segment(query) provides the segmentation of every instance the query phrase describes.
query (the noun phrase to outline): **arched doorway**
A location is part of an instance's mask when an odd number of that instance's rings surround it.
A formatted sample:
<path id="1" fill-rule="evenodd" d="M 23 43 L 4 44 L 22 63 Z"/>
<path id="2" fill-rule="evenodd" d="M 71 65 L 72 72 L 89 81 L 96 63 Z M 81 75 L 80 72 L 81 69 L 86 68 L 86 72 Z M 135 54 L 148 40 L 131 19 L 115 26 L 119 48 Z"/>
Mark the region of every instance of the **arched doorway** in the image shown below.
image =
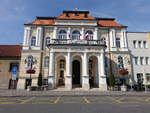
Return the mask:
<path id="1" fill-rule="evenodd" d="M 97 61 L 98 63 L 97 58 L 96 56 L 91 56 L 89 59 L 88 68 L 89 66 L 88 70 L 89 68 L 89 80 L 90 88 L 98 87 L 98 66 Z"/>
<path id="2" fill-rule="evenodd" d="M 80 61 L 76 60 L 75 59 L 72 63 L 72 84 L 76 86 L 80 86 Z"/>
<path id="3" fill-rule="evenodd" d="M 56 62 L 57 65 L 56 70 L 57 77 L 56 75 L 56 87 L 64 87 L 65 85 L 65 79 L 66 69 L 66 65 L 65 67 L 66 63 L 65 58 L 64 56 L 58 56 L 56 60 L 57 64 Z"/>

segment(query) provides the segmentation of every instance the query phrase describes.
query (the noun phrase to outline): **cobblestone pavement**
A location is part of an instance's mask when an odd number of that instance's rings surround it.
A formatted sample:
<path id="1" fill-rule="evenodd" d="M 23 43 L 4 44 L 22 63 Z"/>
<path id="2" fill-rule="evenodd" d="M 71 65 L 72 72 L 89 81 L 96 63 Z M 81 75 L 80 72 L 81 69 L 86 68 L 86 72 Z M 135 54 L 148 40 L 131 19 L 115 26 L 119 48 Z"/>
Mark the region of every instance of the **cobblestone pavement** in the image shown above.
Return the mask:
<path id="1" fill-rule="evenodd" d="M 104 97 L 98 96 L 94 97 L 88 96 L 72 97 L 71 96 L 67 97 L 68 96 L 63 97 L 57 96 L 59 97 L 4 97 L 6 98 L 0 97 L 0 105 L 5 104 L 100 104 L 104 103 L 113 104 L 132 104 L 139 103 L 150 104 L 150 97 L 118 97 L 102 96 Z"/>

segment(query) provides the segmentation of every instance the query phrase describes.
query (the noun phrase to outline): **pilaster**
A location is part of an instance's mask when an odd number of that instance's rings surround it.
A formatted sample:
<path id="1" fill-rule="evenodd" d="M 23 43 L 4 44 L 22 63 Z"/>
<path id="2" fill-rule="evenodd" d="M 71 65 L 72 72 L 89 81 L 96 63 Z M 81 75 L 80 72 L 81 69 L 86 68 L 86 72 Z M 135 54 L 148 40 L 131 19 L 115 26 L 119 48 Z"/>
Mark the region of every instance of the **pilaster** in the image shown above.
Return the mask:
<path id="1" fill-rule="evenodd" d="M 54 87 L 54 53 L 50 51 L 50 55 L 49 66 L 49 70 L 48 83 L 49 89 L 53 89 Z"/>
<path id="2" fill-rule="evenodd" d="M 82 77 L 82 88 L 86 90 L 90 89 L 89 88 L 89 80 L 88 67 L 88 62 L 87 53 L 85 52 L 83 56 L 83 58 L 82 62 L 83 60 L 82 67 L 83 72 Z"/>
<path id="3" fill-rule="evenodd" d="M 66 66 L 67 72 L 65 80 L 65 87 L 67 90 L 71 90 L 72 88 L 72 80 L 71 67 L 71 55 L 69 51 L 66 58 Z"/>

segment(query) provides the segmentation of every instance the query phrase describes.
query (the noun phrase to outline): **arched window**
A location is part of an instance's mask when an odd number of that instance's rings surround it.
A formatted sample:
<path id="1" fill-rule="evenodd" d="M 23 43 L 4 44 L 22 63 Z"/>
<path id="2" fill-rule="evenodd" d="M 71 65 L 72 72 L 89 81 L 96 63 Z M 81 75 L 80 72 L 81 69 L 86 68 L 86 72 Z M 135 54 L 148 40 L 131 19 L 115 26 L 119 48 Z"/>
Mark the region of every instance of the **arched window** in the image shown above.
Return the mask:
<path id="1" fill-rule="evenodd" d="M 119 48 L 120 48 L 120 38 L 116 38 L 116 47 Z"/>
<path id="2" fill-rule="evenodd" d="M 119 69 L 123 69 L 124 67 L 123 61 L 123 57 L 122 56 L 118 56 L 118 67 Z"/>
<path id="3" fill-rule="evenodd" d="M 58 34 L 58 39 L 67 39 L 67 32 L 64 30 L 60 30 Z"/>
<path id="4" fill-rule="evenodd" d="M 36 37 L 32 37 L 31 40 L 31 46 L 35 46 L 36 44 Z"/>
<path id="5" fill-rule="evenodd" d="M 49 56 L 45 56 L 44 61 L 44 67 L 47 68 L 49 67 Z"/>
<path id="6" fill-rule="evenodd" d="M 78 30 L 74 30 L 72 33 L 72 39 L 75 40 L 79 40 L 81 35 L 79 31 Z"/>
<path id="7" fill-rule="evenodd" d="M 50 45 L 50 37 L 46 37 L 45 44 L 46 47 L 49 43 Z"/>
<path id="8" fill-rule="evenodd" d="M 106 38 L 104 37 L 102 37 L 101 40 L 103 44 L 106 44 Z"/>
<path id="9" fill-rule="evenodd" d="M 60 69 L 64 69 L 65 67 L 65 60 L 60 60 Z"/>
<path id="10" fill-rule="evenodd" d="M 93 32 L 90 30 L 89 30 L 85 32 L 85 36 L 84 36 L 86 39 L 93 40 Z"/>

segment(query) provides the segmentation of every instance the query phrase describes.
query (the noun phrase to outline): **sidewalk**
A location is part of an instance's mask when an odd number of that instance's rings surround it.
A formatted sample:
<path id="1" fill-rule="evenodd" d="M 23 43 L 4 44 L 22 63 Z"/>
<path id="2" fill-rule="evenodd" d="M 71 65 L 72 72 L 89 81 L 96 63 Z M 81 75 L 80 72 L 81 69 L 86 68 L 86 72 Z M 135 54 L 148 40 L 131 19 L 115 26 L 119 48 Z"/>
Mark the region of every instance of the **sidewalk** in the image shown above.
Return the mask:
<path id="1" fill-rule="evenodd" d="M 100 91 L 91 91 L 93 90 L 87 91 L 76 90 L 68 91 L 56 90 L 40 91 L 34 91 L 18 90 L 14 90 L 0 89 L 0 97 L 30 97 L 34 96 L 36 97 L 49 96 L 53 97 L 51 96 L 55 97 L 53 96 L 133 96 L 146 97 L 150 97 L 150 92 L 135 92 L 133 91 L 134 92 L 128 91 L 129 92 L 113 91 L 108 91 L 104 92 Z"/>

